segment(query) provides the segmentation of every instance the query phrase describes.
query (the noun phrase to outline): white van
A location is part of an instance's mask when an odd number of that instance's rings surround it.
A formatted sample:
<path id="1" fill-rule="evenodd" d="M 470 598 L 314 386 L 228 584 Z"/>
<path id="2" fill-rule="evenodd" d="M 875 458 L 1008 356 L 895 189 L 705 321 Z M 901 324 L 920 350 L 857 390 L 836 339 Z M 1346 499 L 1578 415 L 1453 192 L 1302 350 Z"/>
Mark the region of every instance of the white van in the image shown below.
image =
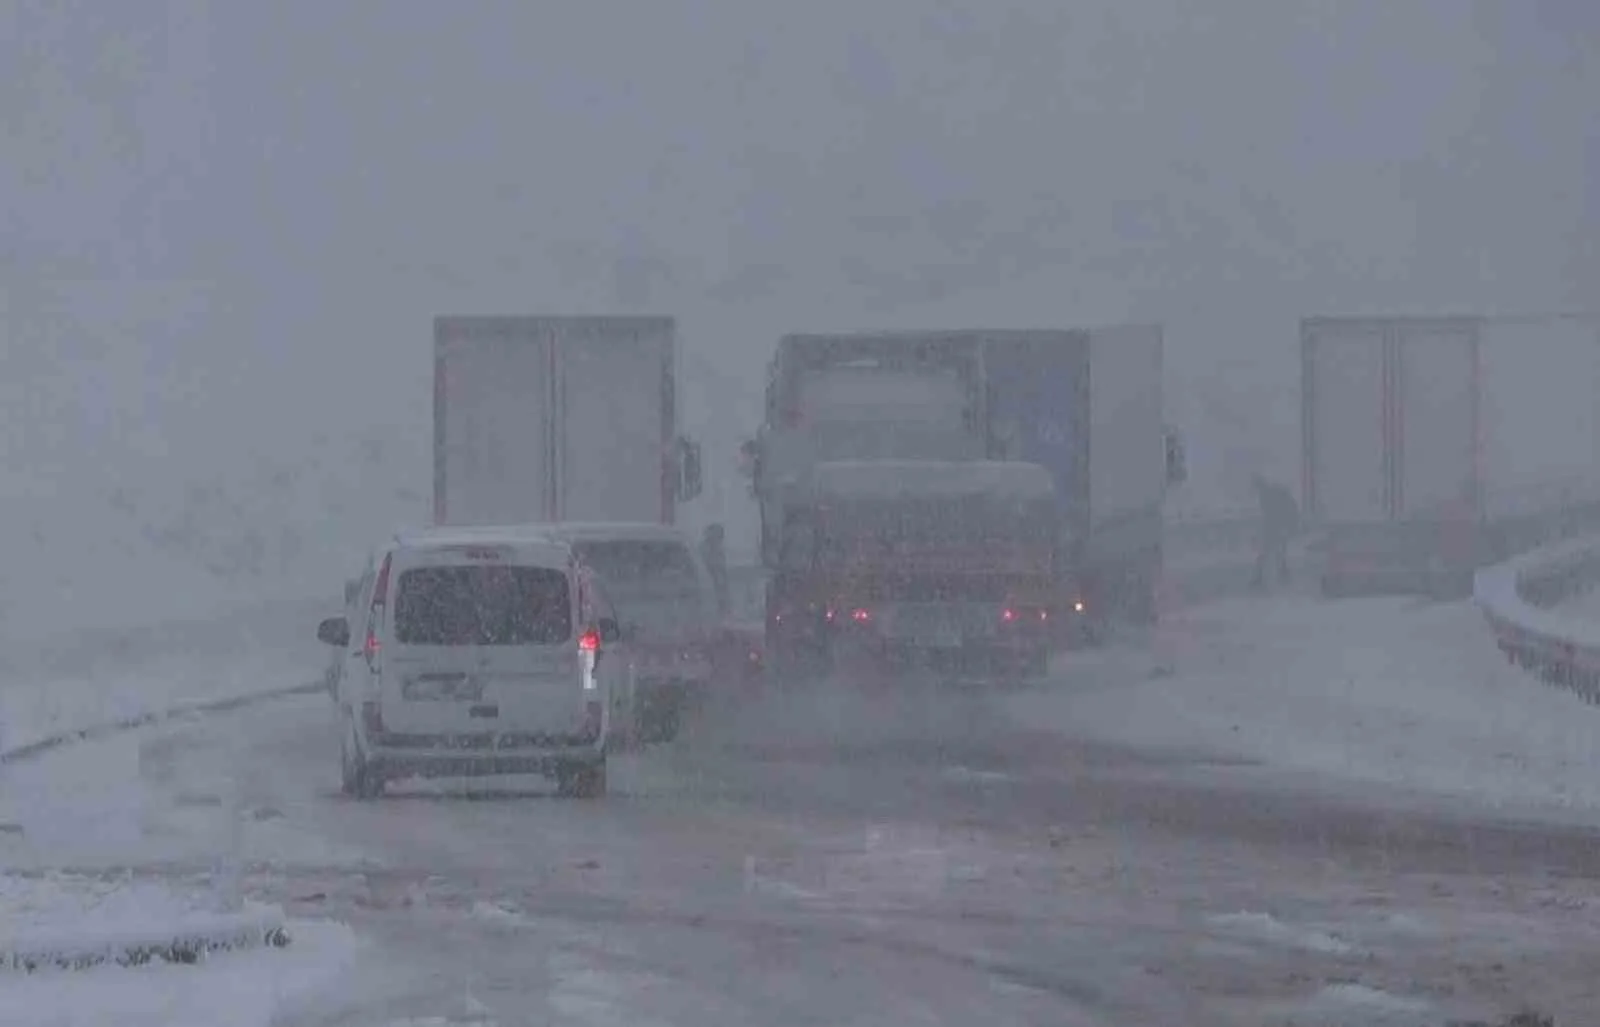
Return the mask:
<path id="1" fill-rule="evenodd" d="M 398 538 L 374 554 L 374 571 L 364 577 L 354 622 L 346 615 L 321 622 L 318 639 L 344 650 L 346 665 L 336 688 L 340 714 L 342 783 L 345 793 L 368 799 L 380 795 L 387 782 L 398 778 L 542 773 L 555 779 L 562 794 L 592 798 L 605 793 L 611 682 L 623 661 L 607 658 L 607 649 L 621 637 L 617 620 L 566 544 L 526 528 L 437 529 Z"/>

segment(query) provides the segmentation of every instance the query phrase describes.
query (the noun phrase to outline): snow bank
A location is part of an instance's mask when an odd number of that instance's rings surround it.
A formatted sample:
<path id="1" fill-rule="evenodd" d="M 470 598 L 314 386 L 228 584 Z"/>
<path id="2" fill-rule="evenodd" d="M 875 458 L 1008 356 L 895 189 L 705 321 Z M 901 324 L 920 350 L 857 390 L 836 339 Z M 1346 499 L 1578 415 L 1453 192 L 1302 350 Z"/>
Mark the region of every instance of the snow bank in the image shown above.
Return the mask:
<path id="1" fill-rule="evenodd" d="M 1217 602 L 1176 613 L 1157 631 L 1150 653 L 1122 651 L 1075 655 L 1064 669 L 1069 678 L 1058 691 L 1019 694 L 1008 701 L 1019 722 L 1121 742 L 1250 759 L 1269 766 L 1490 802 L 1543 807 L 1557 811 L 1600 809 L 1600 720 L 1573 695 L 1538 687 L 1501 659 L 1475 608 L 1465 603 L 1438 604 L 1404 598 L 1327 602 L 1303 596 Z"/>
<path id="2" fill-rule="evenodd" d="M 231 660 L 205 661 L 174 659 L 121 678 L 74 678 L 18 683 L 0 689 L 0 761 L 8 761 L 52 742 L 156 720 L 229 702 L 313 687 L 316 668 L 283 660 L 235 661 Z"/>
<path id="3" fill-rule="evenodd" d="M 210 618 L 123 629 L 87 630 L 31 646 L 8 646 L 0 663 L 0 761 L 12 758 L 17 750 L 78 732 L 97 731 L 170 712 L 279 692 L 316 682 L 327 663 L 327 649 L 313 637 L 317 620 L 337 610 L 337 600 L 261 604 L 214 612 Z"/>
<path id="4" fill-rule="evenodd" d="M 46 1024 L 79 1027 L 265 1027 L 331 987 L 348 971 L 356 948 L 354 934 L 343 925 L 284 920 L 276 908 L 251 905 L 232 915 L 208 911 L 199 897 L 182 895 L 159 885 L 66 878 L 24 879 L 0 876 L 0 944 L 5 946 L 6 962 L 0 973 L 0 1027 Z M 99 964 L 73 973 L 52 967 L 23 972 L 17 967 L 19 953 L 32 953 L 33 965 L 66 955 L 68 964 Z M 129 953 L 181 951 L 189 961 L 133 960 Z"/>
<path id="5" fill-rule="evenodd" d="M 238 911 L 220 912 L 213 897 L 186 896 L 154 883 L 120 882 L 64 875 L 30 878 L 0 875 L 0 971 L 31 973 L 53 970 L 76 970 L 105 965 L 138 966 L 159 962 L 196 963 L 214 951 L 237 951 L 264 946 L 285 947 L 291 942 L 280 910 L 245 901 Z"/>

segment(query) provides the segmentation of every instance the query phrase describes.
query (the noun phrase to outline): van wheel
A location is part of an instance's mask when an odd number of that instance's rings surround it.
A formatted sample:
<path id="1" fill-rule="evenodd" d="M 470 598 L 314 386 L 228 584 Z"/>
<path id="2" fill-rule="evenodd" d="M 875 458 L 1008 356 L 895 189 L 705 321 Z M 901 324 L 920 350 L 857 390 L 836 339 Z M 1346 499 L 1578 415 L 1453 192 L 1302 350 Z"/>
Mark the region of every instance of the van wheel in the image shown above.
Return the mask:
<path id="1" fill-rule="evenodd" d="M 556 775 L 558 795 L 568 798 L 593 799 L 605 796 L 607 792 L 607 765 L 604 759 L 597 762 L 567 765 L 558 768 Z"/>
<path id="2" fill-rule="evenodd" d="M 353 723 L 347 721 L 341 744 L 341 789 L 343 794 L 362 800 L 371 800 L 381 796 L 384 789 L 384 780 L 360 753 Z"/>

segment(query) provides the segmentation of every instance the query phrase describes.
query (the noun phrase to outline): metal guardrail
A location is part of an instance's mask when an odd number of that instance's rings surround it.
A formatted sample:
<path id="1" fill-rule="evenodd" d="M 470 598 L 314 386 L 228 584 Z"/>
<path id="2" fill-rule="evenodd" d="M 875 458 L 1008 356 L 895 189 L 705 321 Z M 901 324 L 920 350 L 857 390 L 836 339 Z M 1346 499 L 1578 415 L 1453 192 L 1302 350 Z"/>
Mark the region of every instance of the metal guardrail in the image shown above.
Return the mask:
<path id="1" fill-rule="evenodd" d="M 1559 604 L 1600 584 L 1600 534 L 1593 534 L 1536 550 L 1478 572 L 1474 582 L 1474 597 L 1507 660 L 1551 684 L 1571 690 L 1592 704 L 1600 704 L 1600 624 L 1561 610 Z"/>

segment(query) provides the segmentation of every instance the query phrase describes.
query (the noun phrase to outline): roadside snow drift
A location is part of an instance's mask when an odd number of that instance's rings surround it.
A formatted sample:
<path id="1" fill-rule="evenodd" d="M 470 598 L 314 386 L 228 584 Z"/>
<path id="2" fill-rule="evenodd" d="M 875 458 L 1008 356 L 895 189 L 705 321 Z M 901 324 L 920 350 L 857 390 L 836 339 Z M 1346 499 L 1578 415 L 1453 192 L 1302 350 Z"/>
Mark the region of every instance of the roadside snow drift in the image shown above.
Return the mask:
<path id="1" fill-rule="evenodd" d="M 63 1027 L 265 1027 L 297 1001 L 311 999 L 347 969 L 355 947 L 353 934 L 342 925 L 286 921 L 277 908 L 248 903 L 231 914 L 208 908 L 210 897 L 181 894 L 156 884 L 65 876 L 30 878 L 0 875 L 0 1027 L 47 1024 Z"/>
<path id="2" fill-rule="evenodd" d="M 1289 595 L 1219 602 L 1178 612 L 1155 632 L 1150 653 L 1126 650 L 1073 655 L 1058 668 L 1063 682 L 1055 689 L 1015 696 L 1010 709 L 1019 722 L 1119 742 L 1243 757 L 1270 767 L 1528 808 L 1600 810 L 1600 714 L 1569 693 L 1553 691 L 1505 663 L 1474 605 L 1402 599 L 1330 601 Z"/>
<path id="3" fill-rule="evenodd" d="M 33 878 L 0 875 L 0 970 L 27 973 L 49 970 L 78 970 L 104 965 L 139 966 L 154 962 L 191 963 L 202 961 L 210 952 L 286 946 L 291 942 L 280 910 L 246 902 L 235 912 L 219 912 L 214 901 L 182 895 L 153 883 L 119 883 L 64 875 Z"/>

